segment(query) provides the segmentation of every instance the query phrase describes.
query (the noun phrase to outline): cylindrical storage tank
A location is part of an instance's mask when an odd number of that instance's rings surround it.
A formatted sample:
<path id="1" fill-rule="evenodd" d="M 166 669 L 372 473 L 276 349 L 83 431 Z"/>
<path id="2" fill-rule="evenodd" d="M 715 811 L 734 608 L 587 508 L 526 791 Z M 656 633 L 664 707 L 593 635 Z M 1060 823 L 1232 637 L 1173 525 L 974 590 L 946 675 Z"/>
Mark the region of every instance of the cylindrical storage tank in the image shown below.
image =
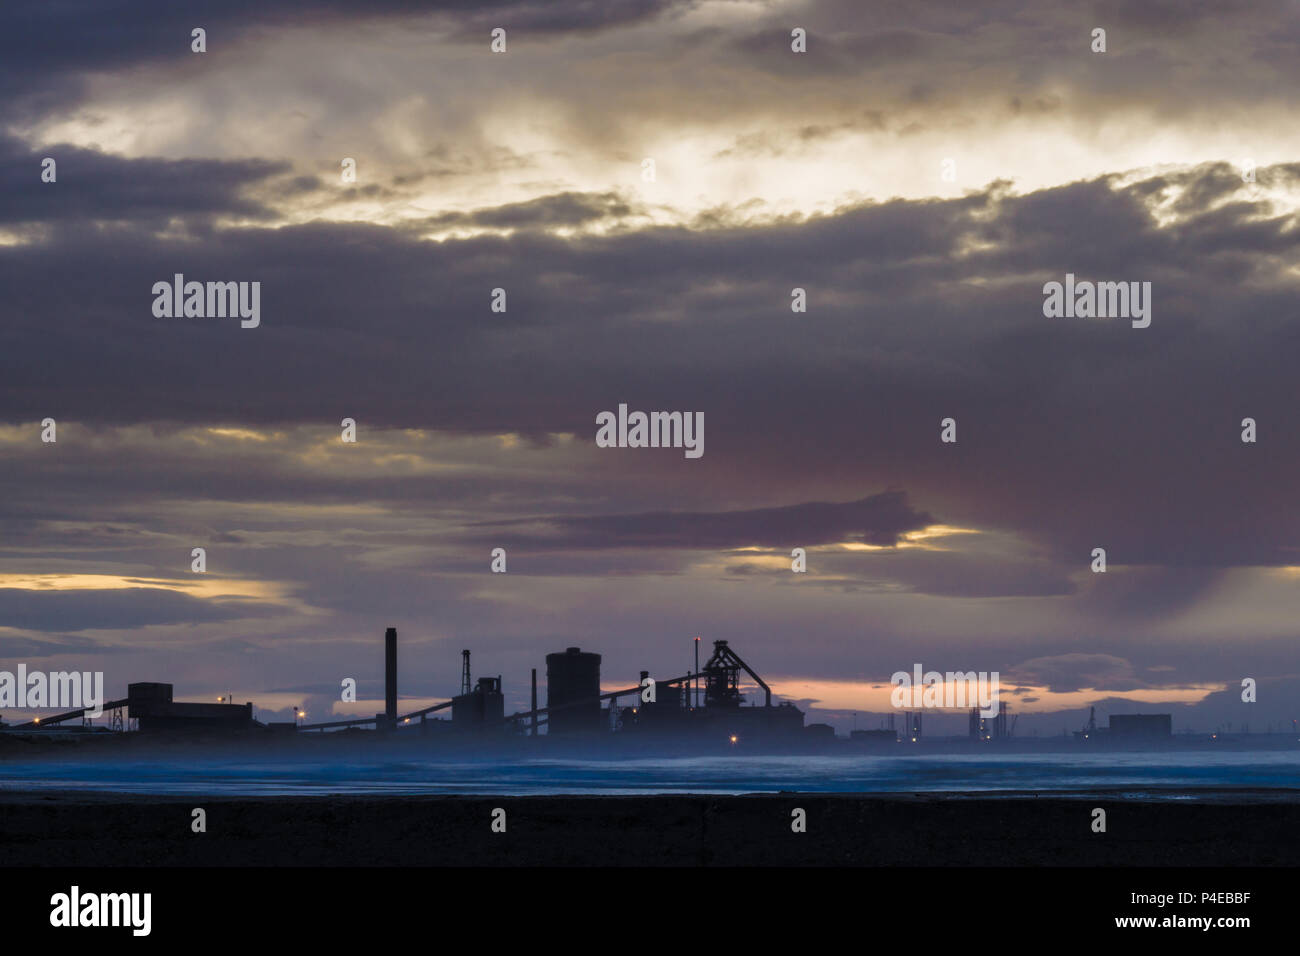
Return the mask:
<path id="1" fill-rule="evenodd" d="M 546 656 L 547 680 L 548 734 L 594 733 L 602 729 L 600 694 L 600 670 L 601 654 L 582 652 L 576 647 L 569 647 L 562 653 L 553 653 Z"/>

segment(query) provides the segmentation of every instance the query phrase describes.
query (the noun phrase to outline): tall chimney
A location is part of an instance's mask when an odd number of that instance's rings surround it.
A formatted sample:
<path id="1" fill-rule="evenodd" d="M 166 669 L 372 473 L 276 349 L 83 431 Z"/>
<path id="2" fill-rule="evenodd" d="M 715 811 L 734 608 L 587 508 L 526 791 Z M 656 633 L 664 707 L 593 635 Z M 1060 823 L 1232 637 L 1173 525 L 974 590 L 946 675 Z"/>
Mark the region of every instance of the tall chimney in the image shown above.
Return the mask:
<path id="1" fill-rule="evenodd" d="M 538 733 L 537 696 L 537 673 L 536 668 L 533 668 L 531 674 L 531 703 L 532 707 L 531 730 L 531 736 L 536 737 Z"/>
<path id="2" fill-rule="evenodd" d="M 395 726 L 397 718 L 397 633 L 396 628 L 388 627 L 385 634 L 385 678 L 386 700 L 385 715 L 390 726 Z"/>

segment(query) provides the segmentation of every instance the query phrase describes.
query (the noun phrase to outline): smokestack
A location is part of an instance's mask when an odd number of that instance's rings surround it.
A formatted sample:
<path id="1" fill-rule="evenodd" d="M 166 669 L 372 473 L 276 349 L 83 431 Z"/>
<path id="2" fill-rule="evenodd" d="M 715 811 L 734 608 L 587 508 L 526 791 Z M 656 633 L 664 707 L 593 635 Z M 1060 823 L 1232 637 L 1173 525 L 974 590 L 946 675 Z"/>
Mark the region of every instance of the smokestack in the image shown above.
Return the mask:
<path id="1" fill-rule="evenodd" d="M 537 673 L 536 668 L 533 668 L 531 674 L 531 688 L 532 720 L 531 736 L 536 737 L 538 732 L 537 699 Z"/>
<path id="2" fill-rule="evenodd" d="M 396 628 L 388 627 L 385 634 L 385 675 L 386 697 L 385 715 L 390 725 L 395 726 L 397 718 L 397 633 Z"/>

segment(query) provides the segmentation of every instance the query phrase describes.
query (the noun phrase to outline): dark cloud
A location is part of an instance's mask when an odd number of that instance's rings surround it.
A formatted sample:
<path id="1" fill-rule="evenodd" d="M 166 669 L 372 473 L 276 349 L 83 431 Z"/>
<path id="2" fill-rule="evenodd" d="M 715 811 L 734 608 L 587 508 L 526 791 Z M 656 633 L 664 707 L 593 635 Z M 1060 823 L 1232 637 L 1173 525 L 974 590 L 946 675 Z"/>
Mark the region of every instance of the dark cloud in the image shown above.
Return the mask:
<path id="1" fill-rule="evenodd" d="M 251 31 L 272 26 L 304 27 L 355 20 L 424 16 L 460 31 L 469 31 L 468 20 L 486 45 L 488 25 L 515 28 L 527 35 L 602 29 L 650 19 L 673 7 L 676 0 L 582 0 L 558 4 L 542 0 L 368 0 L 363 4 L 334 0 L 193 0 L 181 6 L 161 0 L 69 0 L 54 5 L 36 0 L 13 0 L 0 6 L 0 75 L 9 89 L 35 87 L 52 75 L 92 73 L 169 59 L 184 60 L 191 57 L 191 30 L 198 26 L 206 30 L 209 55 Z"/>
<path id="2" fill-rule="evenodd" d="M 880 581 L 920 594 L 950 597 L 1049 597 L 1075 594 L 1076 589 L 1069 577 L 1069 567 L 1039 556 L 1025 556 L 991 553 L 975 541 L 968 551 L 906 549 L 883 555 L 881 561 L 864 564 L 856 553 L 816 556 L 815 565 L 819 571 L 832 575 L 835 581 L 847 580 Z"/>
<path id="3" fill-rule="evenodd" d="M 695 231 L 667 227 L 563 241 L 534 232 L 430 244 L 404 230 L 353 223 L 209 231 L 180 247 L 130 223 L 111 230 L 61 229 L 56 218 L 45 241 L 0 249 L 0 274 L 10 295 L 0 307 L 0 396 L 10 421 L 237 421 L 250 425 L 331 422 L 350 414 L 371 429 L 403 427 L 533 435 L 570 432 L 589 442 L 597 412 L 618 406 L 699 410 L 706 414 L 706 454 L 698 462 L 610 449 L 578 484 L 653 475 L 688 490 L 709 512 L 728 499 L 746 508 L 790 495 L 791 482 L 812 480 L 824 500 L 849 500 L 861 483 L 896 484 L 945 520 L 1018 530 L 1042 541 L 1052 555 L 1085 565 L 1092 548 L 1106 545 L 1114 562 L 1223 566 L 1287 563 L 1299 533 L 1282 476 L 1300 466 L 1297 446 L 1284 440 L 1295 419 L 1291 367 L 1282 343 L 1297 336 L 1293 262 L 1300 237 L 1292 218 L 1255 201 L 1248 216 L 1209 209 L 1161 226 L 1148 208 L 1151 185 L 1121 185 L 1108 177 L 1014 197 L 993 187 L 960 199 L 866 204 L 801 222 Z M 193 278 L 261 280 L 263 327 L 246 331 L 230 320 L 153 318 L 150 288 L 176 271 Z M 1096 278 L 1153 282 L 1153 325 L 1043 318 L 1041 285 L 1069 273 Z M 177 481 L 188 466 L 178 460 L 150 486 L 154 494 L 200 486 L 216 496 L 255 497 L 268 491 L 256 471 Z M 472 489 L 473 480 L 391 477 L 374 490 L 384 500 L 418 500 L 436 489 Z M 347 479 L 326 474 L 303 475 L 295 494 L 347 497 Z M 1220 197 L 1224 167 L 1212 165 L 1179 180 L 1184 189 L 1209 179 Z M 1239 421 L 1248 414 L 1260 421 L 1265 439 L 1253 447 L 1239 442 Z M 795 284 L 808 290 L 808 315 L 792 317 L 787 302 Z M 62 482 L 61 445 L 43 468 L 47 490 Z M 958 418 L 958 444 L 938 442 L 939 420 Z M 508 289 L 509 312 L 489 312 L 491 288 Z"/>
<path id="4" fill-rule="evenodd" d="M 504 0 L 496 8 L 470 0 L 458 0 L 451 6 L 458 22 L 457 34 L 462 37 L 484 38 L 495 26 L 517 31 L 526 39 L 530 34 L 573 33 L 582 34 L 644 22 L 677 10 L 688 10 L 697 4 L 697 0 L 570 0 L 561 4 L 547 0 Z"/>
<path id="5" fill-rule="evenodd" d="M 116 590 L 38 590 L 2 588 L 0 592 L 0 616 L 9 627 L 41 631 L 80 631 L 98 629 L 136 628 L 154 625 L 192 623 L 212 623 L 279 613 L 280 609 L 272 605 L 243 601 L 207 601 L 168 590 L 152 588 L 132 588 Z"/>
<path id="6" fill-rule="evenodd" d="M 134 222 L 160 229 L 175 217 L 198 227 L 216 215 L 232 215 L 254 219 L 269 219 L 273 213 L 266 207 L 241 195 L 244 189 L 290 171 L 289 163 L 260 160 L 241 161 L 126 159 L 64 144 L 32 149 L 11 137 L 0 136 L 0 224 L 74 224 L 80 228 L 91 224 Z M 313 177 L 296 177 L 283 188 L 286 196 L 317 188 Z M 42 182 L 43 159 L 55 159 L 56 182 Z"/>
<path id="7" fill-rule="evenodd" d="M 17 633 L 0 635 L 0 661 L 10 662 L 65 655 L 96 655 L 118 653 L 117 649 L 111 646 L 107 646 L 91 638 L 74 635 L 59 635 L 52 639 L 42 636 L 38 638 Z"/>
<path id="8" fill-rule="evenodd" d="M 526 201 L 490 207 L 465 213 L 446 213 L 423 220 L 418 225 L 430 229 L 452 226 L 471 226 L 519 229 L 580 225 L 607 218 L 617 219 L 631 215 L 634 209 L 616 193 L 590 194 L 567 192 Z"/>
<path id="9" fill-rule="evenodd" d="M 806 37 L 807 54 L 792 57 L 792 27 L 784 22 L 789 15 L 783 15 L 783 22 L 730 39 L 732 50 L 763 63 L 767 68 L 791 78 L 809 74 L 850 75 L 861 73 L 866 66 L 873 70 L 893 68 L 912 62 L 928 61 L 941 46 L 941 37 L 910 29 L 875 30 L 870 23 L 861 23 L 864 32 L 851 32 L 860 22 L 860 15 L 851 17 L 825 32 L 814 29 Z M 807 30 L 807 20 L 799 16 L 798 21 Z"/>
<path id="10" fill-rule="evenodd" d="M 925 527 L 934 519 L 909 507 L 904 493 L 892 491 L 845 503 L 812 503 L 720 513 L 665 512 L 585 517 L 553 517 L 492 523 L 486 527 L 507 530 L 513 525 L 537 523 L 553 527 L 558 533 L 531 539 L 536 543 L 569 548 L 686 548 L 719 550 L 757 546 L 805 546 L 842 542 L 855 542 L 888 546 L 896 544 L 902 534 Z"/>
<path id="11" fill-rule="evenodd" d="M 1000 95 L 1013 115 L 1053 113 L 1068 104 L 1075 115 L 1109 107 L 1126 108 L 1139 99 L 1162 115 L 1218 110 L 1236 96 L 1216 81 L 1216 65 L 1231 59 L 1239 69 L 1258 70 L 1262 80 L 1283 73 L 1296 80 L 1297 61 L 1290 53 L 1300 33 L 1300 14 L 1285 0 L 1244 1 L 1227 4 L 1098 2 L 1082 7 L 1059 0 L 1028 5 L 1018 0 L 1000 0 L 975 6 L 954 0 L 939 0 L 882 6 L 847 0 L 817 0 L 792 15 L 784 9 L 750 20 L 739 33 L 702 28 L 696 42 L 711 42 L 725 51 L 727 66 L 760 70 L 797 83 L 824 77 L 845 82 L 870 78 L 869 96 L 876 105 L 903 112 L 911 104 L 976 107 L 975 102 Z M 807 31 L 807 54 L 792 55 L 790 31 L 796 24 Z M 1262 99 L 1283 102 L 1287 81 L 1258 90 Z M 1107 53 L 1093 54 L 1090 47 L 1094 28 L 1107 30 Z M 1189 85 L 1197 88 L 1197 96 L 1185 96 Z"/>
<path id="12" fill-rule="evenodd" d="M 1149 685 L 1137 678 L 1130 662 L 1124 659 L 1104 654 L 1074 653 L 1025 661 L 1015 666 L 1007 678 L 1044 687 L 1055 693 L 1066 693 L 1086 689 L 1106 690 L 1111 692 L 1135 690 Z"/>
<path id="13" fill-rule="evenodd" d="M 124 78 L 135 72 L 154 71 L 182 85 L 195 81 L 264 38 L 365 25 L 426 32 L 431 49 L 438 44 L 472 45 L 487 53 L 491 29 L 507 28 L 513 54 L 571 35 L 591 35 L 621 27 L 631 27 L 670 14 L 675 7 L 689 8 L 695 0 L 446 0 L 312 0 L 196 0 L 180 5 L 159 0 L 73 0 L 52 4 L 36 0 L 15 0 L 0 5 L 0 90 L 9 124 L 22 128 L 58 117 L 76 116 L 81 122 L 96 122 L 103 116 L 94 114 L 97 79 Z M 191 31 L 198 26 L 206 31 L 207 53 L 193 53 Z"/>

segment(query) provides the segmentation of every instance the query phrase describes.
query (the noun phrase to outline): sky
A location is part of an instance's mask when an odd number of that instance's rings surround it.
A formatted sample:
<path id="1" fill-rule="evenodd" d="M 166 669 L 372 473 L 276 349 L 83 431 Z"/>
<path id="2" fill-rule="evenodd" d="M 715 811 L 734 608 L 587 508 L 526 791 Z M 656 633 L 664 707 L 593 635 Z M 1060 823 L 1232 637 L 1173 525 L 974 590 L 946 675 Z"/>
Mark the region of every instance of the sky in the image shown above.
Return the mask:
<path id="1" fill-rule="evenodd" d="M 552 2 L 63 2 L 13 1 L 0 14 L 0 669 L 102 670 L 110 697 L 138 679 L 174 682 L 178 699 L 251 699 L 259 717 L 368 715 L 382 709 L 382 631 L 398 627 L 403 711 L 457 691 L 462 647 L 472 649 L 475 675 L 503 675 L 508 709 L 526 709 L 529 670 L 568 645 L 602 653 L 607 689 L 689 670 L 694 640 L 727 640 L 783 697 L 841 730 L 879 724 L 896 670 L 997 671 L 1019 733 L 1057 734 L 1098 713 L 1173 712 L 1175 730 L 1284 726 L 1300 716 L 1296 615 L 1300 570 L 1300 418 L 1295 371 L 1300 338 L 1300 130 L 1295 125 L 1300 6 L 1275 0 L 1146 3 L 571 0 Z M 598 447 L 596 416 L 620 408 L 703 413 L 703 449 Z M 1045 283 L 1077 280 L 1150 283 L 1150 320 L 1045 316 Z M 153 285 L 185 281 L 260 282 L 260 319 L 156 315 Z M 1242 679 L 1257 681 L 1257 702 L 1241 701 Z M 338 700 L 350 676 L 362 700 Z"/>

